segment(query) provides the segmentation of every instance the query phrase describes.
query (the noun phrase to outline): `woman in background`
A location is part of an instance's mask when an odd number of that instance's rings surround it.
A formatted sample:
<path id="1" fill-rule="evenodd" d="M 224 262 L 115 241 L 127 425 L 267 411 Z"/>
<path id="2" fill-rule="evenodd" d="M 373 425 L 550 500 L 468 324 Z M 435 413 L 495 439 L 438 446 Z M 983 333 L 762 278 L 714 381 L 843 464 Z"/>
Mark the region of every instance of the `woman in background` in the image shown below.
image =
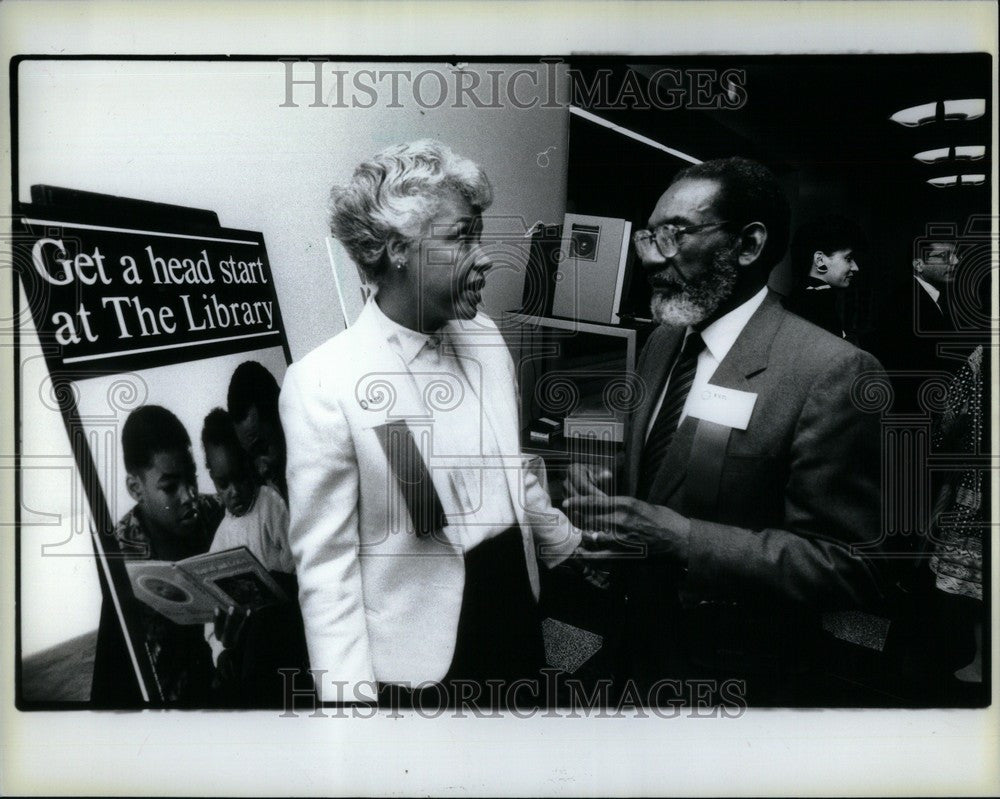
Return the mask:
<path id="1" fill-rule="evenodd" d="M 791 251 L 792 262 L 796 283 L 785 304 L 788 310 L 842 338 L 847 338 L 841 310 L 843 295 L 860 269 L 856 258 L 865 245 L 865 234 L 855 222 L 839 216 L 827 216 L 801 226 L 794 236 Z"/>

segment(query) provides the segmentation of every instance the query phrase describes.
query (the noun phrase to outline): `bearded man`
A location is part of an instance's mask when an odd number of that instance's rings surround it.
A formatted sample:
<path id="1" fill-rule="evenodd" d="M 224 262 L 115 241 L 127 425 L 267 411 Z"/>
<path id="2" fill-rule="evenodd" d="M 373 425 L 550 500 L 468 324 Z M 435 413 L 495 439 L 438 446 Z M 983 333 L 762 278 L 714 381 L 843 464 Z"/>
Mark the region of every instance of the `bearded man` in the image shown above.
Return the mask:
<path id="1" fill-rule="evenodd" d="M 790 215 L 787 200 L 775 177 L 763 165 L 738 157 L 695 164 L 676 175 L 634 241 L 653 288 L 652 309 L 659 326 L 644 347 L 637 367 L 646 393 L 631 422 L 621 474 L 578 465 L 570 468 L 568 508 L 591 548 L 612 560 L 623 606 L 619 641 L 606 644 L 616 650 L 616 675 L 642 704 L 670 704 L 695 695 L 677 681 L 712 680 L 758 705 L 802 705 L 819 701 L 817 658 L 821 612 L 869 606 L 882 596 L 876 561 L 879 535 L 879 416 L 863 407 L 865 380 L 885 377 L 874 357 L 787 311 L 766 284 L 787 245 Z"/>

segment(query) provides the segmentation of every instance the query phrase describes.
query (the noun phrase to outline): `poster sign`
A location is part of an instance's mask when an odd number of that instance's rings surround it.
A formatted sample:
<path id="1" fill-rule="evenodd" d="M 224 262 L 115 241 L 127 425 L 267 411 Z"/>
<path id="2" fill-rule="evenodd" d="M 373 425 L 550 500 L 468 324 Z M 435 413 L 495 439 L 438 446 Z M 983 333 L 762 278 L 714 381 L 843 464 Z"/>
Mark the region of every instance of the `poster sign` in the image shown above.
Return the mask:
<path id="1" fill-rule="evenodd" d="M 71 531 L 64 541 L 42 543 L 22 531 L 17 544 L 35 570 L 20 585 L 22 629 L 38 638 L 47 622 L 34 611 L 45 585 L 59 584 L 75 600 L 74 617 L 87 632 L 22 658 L 17 698 L 24 709 L 62 707 L 207 706 L 211 687 L 211 657 L 204 627 L 213 617 L 214 605 L 182 618 L 149 607 L 149 598 L 164 581 L 147 581 L 139 591 L 130 576 L 161 564 L 172 572 L 176 562 L 201 562 L 224 523 L 233 546 L 239 546 L 257 518 L 287 520 L 283 490 L 268 482 L 272 477 L 241 444 L 235 428 L 251 408 L 276 414 L 277 393 L 290 357 L 262 233 L 218 227 L 211 212 L 37 185 L 31 193 L 38 202 L 19 208 L 13 243 L 19 283 L 21 387 L 42 385 L 49 394 L 40 405 L 32 392 L 19 390 L 22 466 L 36 449 L 51 451 L 56 439 L 38 445 L 39 431 L 64 425 L 75 470 L 70 494 L 46 488 L 43 472 L 23 467 L 22 486 L 27 495 L 45 491 L 48 503 L 69 517 Z M 230 473 L 244 475 L 249 487 L 240 508 L 227 508 L 209 461 L 212 420 L 224 419 L 236 442 L 221 454 Z M 266 566 L 259 571 L 276 596 L 287 596 L 269 577 Z M 95 569 L 78 567 L 82 559 L 93 559 Z"/>
<path id="2" fill-rule="evenodd" d="M 23 235 L 17 242 L 22 251 L 20 261 L 31 265 L 22 278 L 45 299 L 45 307 L 36 310 L 36 324 L 57 346 L 50 358 L 50 368 L 121 370 L 157 363 L 162 365 L 281 343 L 281 334 L 276 299 L 262 237 L 258 234 L 225 233 L 215 236 L 165 232 L 78 223 L 69 220 L 42 218 L 44 213 L 31 213 L 21 219 Z"/>

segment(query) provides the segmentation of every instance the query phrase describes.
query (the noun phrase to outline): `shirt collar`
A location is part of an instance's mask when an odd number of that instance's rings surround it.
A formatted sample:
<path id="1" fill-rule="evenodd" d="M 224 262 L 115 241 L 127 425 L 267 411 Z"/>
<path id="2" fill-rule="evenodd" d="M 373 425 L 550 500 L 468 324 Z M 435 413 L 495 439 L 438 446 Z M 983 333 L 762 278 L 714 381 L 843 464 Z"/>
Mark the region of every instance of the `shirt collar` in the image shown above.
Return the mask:
<path id="1" fill-rule="evenodd" d="M 914 276 L 916 280 L 928 294 L 935 304 L 939 304 L 940 290 L 935 287 L 917 275 Z"/>
<path id="2" fill-rule="evenodd" d="M 427 334 L 404 327 L 388 317 L 382 312 L 373 296 L 369 299 L 376 322 L 379 329 L 392 349 L 400 356 L 406 365 L 410 364 L 424 348 L 430 344 L 432 349 L 440 345 L 442 330 L 432 334 Z"/>
<path id="3" fill-rule="evenodd" d="M 706 345 L 706 349 L 718 363 L 722 362 L 750 319 L 763 302 L 769 289 L 765 286 L 756 294 L 745 302 L 712 323 L 701 331 L 701 335 Z"/>
<path id="4" fill-rule="evenodd" d="M 832 289 L 831 285 L 817 278 L 809 276 L 805 289 L 809 291 L 820 291 Z"/>

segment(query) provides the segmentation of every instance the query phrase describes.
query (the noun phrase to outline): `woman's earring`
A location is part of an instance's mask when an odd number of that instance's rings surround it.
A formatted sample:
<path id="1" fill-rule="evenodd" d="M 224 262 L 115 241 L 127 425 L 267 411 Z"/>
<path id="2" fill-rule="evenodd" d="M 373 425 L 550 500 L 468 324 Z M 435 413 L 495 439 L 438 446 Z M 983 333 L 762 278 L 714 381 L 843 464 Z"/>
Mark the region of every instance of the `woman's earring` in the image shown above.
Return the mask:
<path id="1" fill-rule="evenodd" d="M 401 261 L 397 261 L 395 265 L 397 270 L 402 270 L 404 267 L 404 261 L 400 260 Z"/>

